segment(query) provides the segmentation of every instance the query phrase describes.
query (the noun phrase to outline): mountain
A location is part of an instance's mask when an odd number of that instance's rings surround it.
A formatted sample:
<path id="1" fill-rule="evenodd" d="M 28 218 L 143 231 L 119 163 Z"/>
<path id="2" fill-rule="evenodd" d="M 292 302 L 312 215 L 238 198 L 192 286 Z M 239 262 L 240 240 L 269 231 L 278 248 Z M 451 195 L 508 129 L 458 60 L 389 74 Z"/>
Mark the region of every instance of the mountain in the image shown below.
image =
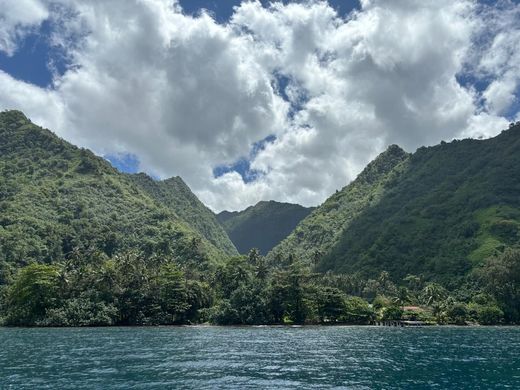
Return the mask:
<path id="1" fill-rule="evenodd" d="M 106 161 L 87 150 L 78 148 L 59 138 L 52 133 L 33 124 L 20 111 L 5 111 L 0 114 L 0 262 L 16 265 L 22 265 L 33 261 L 48 262 L 61 261 L 72 257 L 102 252 L 108 256 L 123 251 L 138 249 L 146 253 L 184 259 L 201 264 L 207 261 L 216 261 L 236 251 L 210 213 L 178 178 L 163 182 L 143 184 L 146 180 L 140 175 L 132 176 L 118 172 Z M 194 223 L 197 218 L 208 222 Z"/>
<path id="2" fill-rule="evenodd" d="M 392 145 L 367 166 L 353 182 L 331 196 L 320 206 L 298 224 L 294 231 L 270 252 L 268 256 L 271 260 L 291 254 L 308 263 L 316 263 L 338 243 L 342 233 L 356 217 L 366 209 L 378 202 L 384 192 L 386 183 L 394 176 L 403 170 L 410 155 L 396 145 Z"/>
<path id="3" fill-rule="evenodd" d="M 222 249 L 227 255 L 236 255 L 237 251 L 224 229 L 219 223 L 214 213 L 201 202 L 193 193 L 183 180 L 179 177 L 173 177 L 162 181 L 158 181 L 143 173 L 128 175 L 131 180 L 153 198 L 161 204 L 167 206 L 210 242 L 218 248 Z"/>
<path id="4" fill-rule="evenodd" d="M 271 260 L 286 257 L 290 254 L 316 265 L 317 271 L 353 274 L 366 278 L 374 277 L 385 269 L 395 281 L 399 281 L 408 274 L 421 275 L 423 279 L 436 281 L 455 289 L 462 277 L 492 255 L 499 255 L 507 248 L 520 245 L 520 122 L 494 138 L 485 140 L 457 140 L 432 147 L 422 147 L 412 154 L 407 154 L 396 146 L 392 146 L 378 157 L 350 184 L 332 196 L 300 223 L 291 234 L 267 255 Z"/>
<path id="5" fill-rule="evenodd" d="M 340 323 L 355 324 L 416 318 L 400 308 L 408 303 L 424 307 L 423 321 L 462 324 L 468 321 L 485 324 L 520 323 L 520 270 L 520 123 L 495 138 L 486 141 L 466 140 L 419 149 L 412 155 L 393 145 L 368 165 L 356 179 L 313 211 L 297 205 L 263 202 L 240 213 L 221 213 L 218 219 L 233 234 L 241 253 L 257 245 L 264 253 L 298 224 L 294 231 L 264 257 L 231 256 L 236 252 L 209 210 L 203 206 L 179 177 L 159 182 L 143 174 L 131 175 L 118 172 L 105 160 L 84 149 L 77 148 L 31 122 L 19 111 L 0 112 L 0 324 L 19 326 L 79 326 L 189 324 L 209 321 L 218 324 L 329 324 Z"/>
<path id="6" fill-rule="evenodd" d="M 304 207 L 296 204 L 282 203 L 271 201 L 262 201 L 239 212 L 232 212 L 224 211 L 216 216 L 226 231 L 240 253 L 244 254 L 253 248 L 258 248 L 261 254 L 265 254 L 268 252 L 291 232 L 299 222 L 309 214 L 313 209 Z"/>
<path id="7" fill-rule="evenodd" d="M 320 261 L 318 269 L 339 272 L 357 272 L 363 275 L 372 275 L 381 270 L 387 270 L 396 280 L 410 274 L 422 274 L 425 279 L 434 280 L 455 288 L 460 277 L 491 256 L 500 254 L 506 247 L 519 246 L 520 239 L 520 122 L 494 138 L 485 140 L 469 139 L 420 148 L 399 169 L 394 171 L 380 200 L 365 210 L 341 233 L 338 241 Z"/>

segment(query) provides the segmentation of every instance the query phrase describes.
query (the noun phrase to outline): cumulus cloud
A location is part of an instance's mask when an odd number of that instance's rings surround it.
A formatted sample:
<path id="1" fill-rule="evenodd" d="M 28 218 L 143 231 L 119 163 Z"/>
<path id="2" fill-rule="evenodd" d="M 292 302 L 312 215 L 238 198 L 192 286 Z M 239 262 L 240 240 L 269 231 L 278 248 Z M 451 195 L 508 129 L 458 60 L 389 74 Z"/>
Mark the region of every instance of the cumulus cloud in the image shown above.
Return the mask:
<path id="1" fill-rule="evenodd" d="M 49 17 L 49 12 L 47 7 L 41 0 L 0 0 L 0 50 L 11 56 L 16 49 L 17 42 L 25 36 L 27 32 L 36 27 Z"/>
<path id="2" fill-rule="evenodd" d="M 0 72 L 0 108 L 21 108 L 35 120 L 69 140 L 103 154 L 132 153 L 140 158 L 140 168 L 161 177 L 180 175 L 212 209 L 240 209 L 265 198 L 315 205 L 352 180 L 368 161 L 393 142 L 411 151 L 420 146 L 463 136 L 492 136 L 507 126 L 506 113 L 515 101 L 519 80 L 519 7 L 507 1 L 499 7 L 484 7 L 472 1 L 363 0 L 361 9 L 341 18 L 326 1 L 263 5 L 257 1 L 245 2 L 235 9 L 229 23 L 219 24 L 206 12 L 194 17 L 183 14 L 181 6 L 169 0 L 65 0 L 49 2 L 32 0 L 36 10 L 30 18 L 15 9 L 20 0 L 1 0 L 9 6 L 9 23 L 0 28 L 0 50 L 12 52 L 24 29 L 50 17 L 55 21 L 54 44 L 63 47 L 71 65 L 67 72 L 56 78 L 52 88 L 44 89 L 12 79 L 9 75 Z M 246 183 L 237 171 L 213 177 L 214 168 L 249 156 L 257 179 Z M 491 80 L 483 91 L 460 80 L 461 75 L 476 80 Z M 263 148 L 252 155 L 249 151 L 254 143 L 273 135 Z"/>
<path id="3" fill-rule="evenodd" d="M 476 65 L 478 71 L 484 76 L 491 80 L 483 95 L 488 111 L 497 115 L 505 114 L 508 110 L 518 99 L 518 90 L 520 83 L 520 4 L 516 5 L 510 2 L 505 2 L 496 7 L 485 7 L 482 13 L 482 32 L 487 41 L 480 59 Z"/>

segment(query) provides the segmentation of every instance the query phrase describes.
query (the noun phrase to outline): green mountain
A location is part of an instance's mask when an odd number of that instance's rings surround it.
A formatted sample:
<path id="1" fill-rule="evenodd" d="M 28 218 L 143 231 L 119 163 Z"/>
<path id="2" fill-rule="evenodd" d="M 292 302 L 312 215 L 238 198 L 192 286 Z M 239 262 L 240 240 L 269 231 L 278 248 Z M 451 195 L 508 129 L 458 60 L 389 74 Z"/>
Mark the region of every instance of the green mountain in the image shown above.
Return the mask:
<path id="1" fill-rule="evenodd" d="M 132 175 L 128 175 L 131 180 L 159 203 L 166 206 L 171 209 L 180 217 L 210 242 L 218 248 L 222 249 L 227 255 L 236 255 L 238 252 L 223 228 L 219 223 L 214 213 L 201 202 L 193 193 L 183 180 L 179 176 L 170 178 L 162 181 L 158 181 L 143 173 Z"/>
<path id="2" fill-rule="evenodd" d="M 386 184 L 396 175 L 404 169 L 409 155 L 396 145 L 392 145 L 367 166 L 363 171 L 353 182 L 334 194 L 298 224 L 294 231 L 268 254 L 270 261 L 285 256 L 289 253 L 308 263 L 316 263 L 338 243 L 342 232 L 351 224 L 353 220 L 365 210 L 378 202 L 384 193 Z"/>
<path id="3" fill-rule="evenodd" d="M 60 139 L 50 132 L 34 125 L 19 111 L 0 113 L 0 324 L 19 326 L 82 326 L 183 324 L 210 322 L 218 324 L 367 324 L 377 320 L 417 319 L 418 314 L 401 310 L 405 304 L 422 305 L 425 309 L 420 319 L 430 322 L 463 324 L 469 321 L 485 324 L 514 323 L 520 322 L 520 252 L 519 247 L 520 215 L 520 124 L 493 139 L 484 141 L 466 140 L 420 149 L 411 156 L 394 145 L 368 165 L 358 178 L 312 212 L 300 206 L 265 201 L 240 213 L 220 213 L 219 220 L 240 238 L 242 253 L 255 246 L 266 252 L 300 221 L 295 230 L 265 257 L 259 256 L 228 256 L 237 253 L 212 215 L 178 177 L 158 183 L 145 175 L 129 175 L 118 172 L 107 161 Z M 467 271 L 477 266 L 476 272 L 467 275 Z"/>
<path id="4" fill-rule="evenodd" d="M 149 182 L 141 175 L 131 176 L 119 172 L 106 161 L 87 150 L 78 148 L 62 140 L 49 131 L 32 124 L 20 111 L 7 111 L 0 114 L 0 263 L 16 265 L 23 265 L 33 261 L 50 263 L 81 255 L 98 252 L 104 253 L 108 256 L 131 249 L 138 249 L 144 253 L 166 256 L 202 264 L 207 261 L 216 261 L 236 251 L 216 222 L 213 216 L 177 178 L 158 183 Z"/>
<path id="5" fill-rule="evenodd" d="M 313 209 L 304 207 L 296 204 L 282 203 L 271 201 L 262 201 L 239 212 L 232 212 L 224 211 L 217 215 L 218 219 L 235 245 L 239 252 L 243 254 L 248 253 L 250 249 L 257 248 L 263 256 L 267 253 L 293 230 L 298 223 L 310 213 Z"/>
<path id="6" fill-rule="evenodd" d="M 359 275 L 363 278 L 374 277 L 384 270 L 397 282 L 409 274 L 421 275 L 423 279 L 437 281 L 454 289 L 464 276 L 490 256 L 499 255 L 507 248 L 520 245 L 520 123 L 492 139 L 484 140 L 469 139 L 420 148 L 411 156 L 394 145 L 379 156 L 350 184 L 332 196 L 299 224 L 290 235 L 269 253 L 270 260 L 286 257 L 290 254 L 316 265 L 316 270 Z"/>
<path id="7" fill-rule="evenodd" d="M 340 272 L 358 272 L 366 276 L 385 269 L 397 280 L 408 274 L 422 274 L 425 278 L 456 287 L 459 277 L 491 256 L 500 254 L 506 247 L 517 246 L 520 241 L 520 123 L 494 138 L 486 140 L 467 139 L 418 149 L 405 163 L 393 172 L 392 177 L 385 186 L 383 195 L 378 202 L 365 210 L 341 234 L 339 240 L 319 263 L 319 269 Z"/>

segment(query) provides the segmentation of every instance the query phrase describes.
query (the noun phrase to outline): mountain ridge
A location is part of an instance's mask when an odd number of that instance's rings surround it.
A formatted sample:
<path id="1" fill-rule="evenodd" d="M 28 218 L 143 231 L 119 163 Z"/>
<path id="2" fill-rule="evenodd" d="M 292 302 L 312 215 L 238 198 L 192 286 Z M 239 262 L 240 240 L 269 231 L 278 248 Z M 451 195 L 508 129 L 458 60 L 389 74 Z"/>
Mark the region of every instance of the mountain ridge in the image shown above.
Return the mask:
<path id="1" fill-rule="evenodd" d="M 224 228 L 240 253 L 245 254 L 252 248 L 256 248 L 264 255 L 291 232 L 299 221 L 311 212 L 314 208 L 306 208 L 300 205 L 270 200 L 271 201 L 261 201 L 241 211 L 223 211 L 217 215 L 217 218 Z"/>
<path id="2" fill-rule="evenodd" d="M 408 273 L 422 273 L 427 279 L 435 280 L 444 284 L 457 283 L 457 279 L 476 267 L 487 258 L 498 255 L 508 246 L 517 246 L 520 242 L 520 175 L 518 171 L 520 163 L 520 122 L 495 137 L 484 140 L 464 139 L 418 149 L 411 157 L 405 170 L 394 178 L 383 200 L 367 210 L 345 231 L 335 247 L 322 259 L 318 268 L 323 271 L 328 270 L 339 272 L 359 272 L 366 276 L 373 273 L 372 269 L 386 269 L 396 278 L 404 277 Z"/>
<path id="3" fill-rule="evenodd" d="M 277 246 L 273 248 L 267 256 L 272 261 L 289 253 L 308 263 L 315 263 L 337 242 L 340 233 L 352 220 L 361 211 L 379 199 L 389 178 L 396 167 L 405 164 L 410 155 L 396 145 L 390 145 L 387 150 L 378 155 L 373 161 L 369 163 L 356 179 L 331 196 L 298 224 L 293 232 Z"/>
<path id="4" fill-rule="evenodd" d="M 50 131 L 35 125 L 21 112 L 12 110 L 0 112 L 0 188 L 2 213 L 0 223 L 0 260 L 13 264 L 25 264 L 32 261 L 53 262 L 63 260 L 78 251 L 85 253 L 95 250 L 110 256 L 119 251 L 135 248 L 150 253 L 162 253 L 169 256 L 190 258 L 199 263 L 210 260 L 216 262 L 227 255 L 230 245 L 217 248 L 170 207 L 157 201 L 134 183 L 133 179 L 112 167 L 109 162 L 86 149 L 79 148 L 63 140 Z"/>
<path id="5" fill-rule="evenodd" d="M 234 245 L 229 238 L 227 234 L 218 221 L 216 215 L 195 196 L 189 187 L 180 176 L 173 177 L 159 181 L 152 178 L 143 172 L 136 174 L 130 174 L 129 178 L 155 199 L 161 203 L 171 207 L 182 219 L 186 221 L 211 243 L 220 248 L 228 255 L 237 255 L 238 253 Z"/>

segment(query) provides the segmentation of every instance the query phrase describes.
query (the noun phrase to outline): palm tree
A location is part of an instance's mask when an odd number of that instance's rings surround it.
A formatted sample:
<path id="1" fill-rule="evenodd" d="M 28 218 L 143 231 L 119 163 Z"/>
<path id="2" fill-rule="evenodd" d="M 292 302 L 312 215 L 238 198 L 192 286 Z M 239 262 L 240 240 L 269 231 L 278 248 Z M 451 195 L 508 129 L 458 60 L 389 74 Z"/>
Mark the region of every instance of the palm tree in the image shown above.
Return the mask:
<path id="1" fill-rule="evenodd" d="M 406 287 L 402 286 L 397 290 L 397 294 L 393 297 L 392 301 L 396 304 L 402 308 L 403 308 L 406 303 L 409 302 L 410 298 L 409 290 Z"/>
<path id="2" fill-rule="evenodd" d="M 424 287 L 421 293 L 421 297 L 424 304 L 428 306 L 433 304 L 438 303 L 446 299 L 448 295 L 448 293 L 446 289 L 440 285 L 436 283 L 430 283 Z"/>

